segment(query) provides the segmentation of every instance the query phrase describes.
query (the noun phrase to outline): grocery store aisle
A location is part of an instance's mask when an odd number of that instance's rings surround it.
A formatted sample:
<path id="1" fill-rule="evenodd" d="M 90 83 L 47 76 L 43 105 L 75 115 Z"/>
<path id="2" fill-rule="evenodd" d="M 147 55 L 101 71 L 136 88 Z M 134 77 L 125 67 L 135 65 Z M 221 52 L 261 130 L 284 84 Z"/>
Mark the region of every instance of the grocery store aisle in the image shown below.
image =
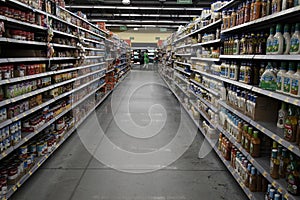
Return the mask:
<path id="1" fill-rule="evenodd" d="M 109 97 L 99 107 L 74 135 L 70 137 L 65 143 L 24 185 L 12 198 L 18 200 L 50 200 L 54 199 L 63 200 L 67 199 L 78 200 L 86 199 L 105 200 L 161 200 L 172 199 L 177 200 L 222 199 L 239 200 L 247 198 L 213 151 L 204 158 L 199 160 L 197 157 L 203 138 L 187 114 L 181 110 L 180 105 L 172 94 L 164 85 L 157 72 L 151 71 L 137 71 L 133 70 L 129 75 Z M 168 146 L 164 149 L 166 144 L 176 144 Z M 156 152 L 156 156 L 150 157 Z M 95 158 L 100 158 L 101 162 Z M 111 144 L 113 148 L 109 148 Z"/>

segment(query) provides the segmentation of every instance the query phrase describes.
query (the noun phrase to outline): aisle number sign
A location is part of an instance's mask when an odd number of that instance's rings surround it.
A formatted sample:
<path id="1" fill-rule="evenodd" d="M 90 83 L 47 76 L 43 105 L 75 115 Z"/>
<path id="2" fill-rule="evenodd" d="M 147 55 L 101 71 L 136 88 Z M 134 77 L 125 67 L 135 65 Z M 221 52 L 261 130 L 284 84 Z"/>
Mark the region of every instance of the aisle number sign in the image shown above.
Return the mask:
<path id="1" fill-rule="evenodd" d="M 133 40 L 134 40 L 134 37 L 131 37 L 128 39 Z"/>
<path id="2" fill-rule="evenodd" d="M 160 37 L 155 37 L 155 40 L 160 40 Z"/>
<path id="3" fill-rule="evenodd" d="M 192 0 L 177 0 L 177 4 L 192 4 Z"/>

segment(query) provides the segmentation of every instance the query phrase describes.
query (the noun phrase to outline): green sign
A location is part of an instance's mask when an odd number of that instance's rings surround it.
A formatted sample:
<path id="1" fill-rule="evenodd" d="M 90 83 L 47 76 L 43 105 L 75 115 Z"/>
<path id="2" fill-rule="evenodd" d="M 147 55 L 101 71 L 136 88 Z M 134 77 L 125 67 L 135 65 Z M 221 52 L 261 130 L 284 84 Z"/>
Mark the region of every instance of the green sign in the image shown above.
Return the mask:
<path id="1" fill-rule="evenodd" d="M 167 28 L 160 28 L 160 32 L 167 32 Z"/>
<path id="2" fill-rule="evenodd" d="M 120 30 L 122 31 L 126 31 L 127 29 L 127 27 L 125 26 L 120 26 Z"/>
<path id="3" fill-rule="evenodd" d="M 155 37 L 155 40 L 160 40 L 160 37 Z"/>
<path id="4" fill-rule="evenodd" d="M 134 37 L 131 37 L 128 39 L 133 40 L 134 40 Z"/>
<path id="5" fill-rule="evenodd" d="M 192 4 L 192 0 L 177 0 L 177 4 Z"/>

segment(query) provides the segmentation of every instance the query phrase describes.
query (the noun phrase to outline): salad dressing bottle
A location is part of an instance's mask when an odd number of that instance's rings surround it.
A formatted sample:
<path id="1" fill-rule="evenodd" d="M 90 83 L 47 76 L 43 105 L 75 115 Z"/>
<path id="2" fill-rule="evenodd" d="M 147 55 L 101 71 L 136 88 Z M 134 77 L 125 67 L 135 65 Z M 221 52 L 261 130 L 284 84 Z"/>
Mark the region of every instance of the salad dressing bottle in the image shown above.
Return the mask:
<path id="1" fill-rule="evenodd" d="M 296 74 L 295 72 L 291 77 L 291 95 L 296 96 L 294 97 L 299 97 L 300 95 L 299 87 L 300 77 L 300 63 L 298 63 Z"/>
<path id="2" fill-rule="evenodd" d="M 277 84 L 276 89 L 276 91 L 279 92 L 283 92 L 284 79 L 285 73 L 286 75 L 287 62 L 281 62 L 281 64 L 279 72 L 277 73 L 276 86 Z"/>
<path id="3" fill-rule="evenodd" d="M 295 32 L 293 34 L 291 38 L 291 41 L 290 54 L 300 54 L 300 33 L 299 31 L 300 27 L 300 23 L 297 23 L 295 27 Z"/>
<path id="4" fill-rule="evenodd" d="M 283 92 L 289 94 L 291 90 L 291 82 L 292 76 L 295 72 L 295 69 L 294 64 L 295 63 L 291 62 L 289 64 L 289 70 L 285 73 L 284 78 Z"/>
<path id="5" fill-rule="evenodd" d="M 267 56 L 269 54 L 273 54 L 272 51 L 273 47 L 274 35 L 274 29 L 272 26 L 270 29 L 270 34 L 268 38 L 267 39 L 266 46 L 267 44 L 266 48 L 266 52 Z"/>
<path id="6" fill-rule="evenodd" d="M 291 43 L 291 39 L 289 31 L 290 31 L 290 28 L 288 24 L 287 23 L 284 27 L 284 32 L 283 36 L 284 40 L 284 44 L 283 53 L 285 54 L 289 54 L 290 50 Z"/>
<path id="7" fill-rule="evenodd" d="M 272 49 L 273 54 L 278 55 L 283 54 L 283 47 L 284 41 L 283 36 L 281 32 L 281 25 L 279 24 L 277 24 L 276 29 L 276 34 L 274 35 L 273 46 L 273 51 Z"/>

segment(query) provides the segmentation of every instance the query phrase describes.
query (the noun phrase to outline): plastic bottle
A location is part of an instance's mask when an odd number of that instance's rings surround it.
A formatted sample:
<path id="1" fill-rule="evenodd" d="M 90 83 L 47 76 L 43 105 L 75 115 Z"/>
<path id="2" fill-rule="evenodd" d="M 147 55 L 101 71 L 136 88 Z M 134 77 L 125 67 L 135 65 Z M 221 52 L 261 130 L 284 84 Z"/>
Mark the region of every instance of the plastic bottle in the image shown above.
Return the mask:
<path id="1" fill-rule="evenodd" d="M 265 89 L 275 91 L 276 89 L 276 75 L 270 62 L 268 62 L 268 65 L 267 65 L 265 70 L 260 80 L 260 82 L 259 87 Z"/>
<path id="2" fill-rule="evenodd" d="M 278 159 L 277 158 L 278 150 L 276 149 L 272 149 L 271 162 L 270 170 L 270 174 L 273 179 L 278 179 L 279 177 L 279 165 L 280 163 Z"/>
<path id="3" fill-rule="evenodd" d="M 296 74 L 295 72 L 291 77 L 291 95 L 297 97 L 299 97 L 300 95 L 299 87 L 300 79 L 300 63 L 298 63 Z"/>
<path id="4" fill-rule="evenodd" d="M 282 102 L 281 107 L 282 108 L 278 111 L 278 115 L 277 126 L 279 128 L 284 128 L 284 124 L 287 116 L 288 115 L 286 107 L 286 103 Z"/>
<path id="5" fill-rule="evenodd" d="M 279 92 L 283 92 L 284 78 L 284 77 L 286 73 L 287 66 L 287 62 L 281 62 L 281 64 L 279 72 L 277 74 L 276 85 L 277 83 L 276 91 Z"/>
<path id="6" fill-rule="evenodd" d="M 253 133 L 253 137 L 251 138 L 250 149 L 250 155 L 255 158 L 255 157 L 259 157 L 260 155 L 260 148 L 261 142 L 258 136 L 258 131 L 254 131 Z"/>
<path id="7" fill-rule="evenodd" d="M 298 120 L 293 108 L 292 107 L 290 104 L 288 110 L 288 115 L 285 121 L 284 130 L 284 137 L 287 141 L 291 142 L 295 142 L 296 140 L 297 124 Z"/>
<path id="8" fill-rule="evenodd" d="M 251 22 L 254 18 L 254 9 L 256 0 L 252 0 L 251 2 L 250 9 L 250 20 Z"/>
<path id="9" fill-rule="evenodd" d="M 299 31 L 300 27 L 300 23 L 297 23 L 295 27 L 295 31 L 291 38 L 291 41 L 290 54 L 300 54 L 300 33 Z"/>
<path id="10" fill-rule="evenodd" d="M 255 4 L 254 4 L 253 19 L 254 20 L 259 19 L 261 16 L 262 3 L 261 0 L 256 0 Z"/>
<path id="11" fill-rule="evenodd" d="M 256 169 L 255 167 L 251 167 L 251 172 L 249 180 L 249 188 L 251 192 L 256 192 L 257 188 L 257 178 Z"/>
<path id="12" fill-rule="evenodd" d="M 261 17 L 264 17 L 268 15 L 267 12 L 268 14 L 267 9 L 267 0 L 263 0 L 261 4 Z"/>
<path id="13" fill-rule="evenodd" d="M 285 93 L 290 94 L 291 88 L 291 82 L 292 76 L 295 72 L 295 69 L 294 64 L 295 63 L 291 62 L 289 64 L 289 69 L 284 76 L 284 80 L 283 91 Z"/>
<path id="14" fill-rule="evenodd" d="M 233 55 L 239 55 L 240 53 L 240 41 L 237 34 L 235 37 L 233 48 Z"/>
<path id="15" fill-rule="evenodd" d="M 248 131 L 246 135 L 244 147 L 247 152 L 249 153 L 250 151 L 250 146 L 253 133 L 253 127 L 248 127 Z"/>
<path id="16" fill-rule="evenodd" d="M 276 34 L 274 35 L 273 46 L 272 54 L 279 55 L 279 54 L 283 54 L 283 47 L 284 41 L 283 36 L 281 32 L 282 26 L 279 24 L 277 24 L 276 29 Z"/>
<path id="17" fill-rule="evenodd" d="M 290 30 L 290 28 L 288 24 L 287 23 L 284 27 L 284 35 L 283 33 L 284 42 L 283 53 L 285 54 L 289 54 L 290 50 L 291 42 L 291 37 L 289 32 Z"/>
<path id="18" fill-rule="evenodd" d="M 251 4 L 252 6 L 251 0 L 247 0 L 247 1 L 244 7 L 244 19 L 243 23 L 246 23 L 250 21 L 250 19 L 251 13 L 250 15 L 251 11 Z"/>
<path id="19" fill-rule="evenodd" d="M 269 54 L 273 54 L 272 50 L 273 50 L 274 34 L 274 29 L 272 26 L 270 29 L 270 34 L 268 38 L 267 37 L 266 48 L 266 52 L 267 56 Z"/>

